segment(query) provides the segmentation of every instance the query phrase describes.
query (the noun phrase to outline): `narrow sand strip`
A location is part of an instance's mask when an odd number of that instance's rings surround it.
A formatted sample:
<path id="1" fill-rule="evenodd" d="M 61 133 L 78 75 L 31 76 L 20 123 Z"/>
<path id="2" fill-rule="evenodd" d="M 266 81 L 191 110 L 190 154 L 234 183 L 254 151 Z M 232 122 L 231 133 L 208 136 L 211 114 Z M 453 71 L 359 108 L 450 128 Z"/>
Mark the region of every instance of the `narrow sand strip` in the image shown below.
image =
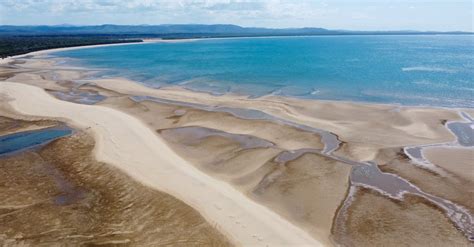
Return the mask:
<path id="1" fill-rule="evenodd" d="M 0 96 L 11 101 L 3 102 L 11 105 L 14 109 L 22 114 L 65 119 L 69 123 L 80 128 L 90 128 L 95 137 L 97 145 L 94 151 L 97 159 L 115 166 L 142 183 L 175 196 L 196 209 L 212 224 L 225 234 L 237 245 L 252 246 L 322 246 L 321 242 L 314 239 L 308 234 L 266 208 L 254 202 L 227 184 L 202 173 L 171 150 L 155 133 L 139 120 L 123 112 L 106 107 L 75 104 L 55 99 L 40 88 L 18 83 L 2 82 L 0 86 Z"/>

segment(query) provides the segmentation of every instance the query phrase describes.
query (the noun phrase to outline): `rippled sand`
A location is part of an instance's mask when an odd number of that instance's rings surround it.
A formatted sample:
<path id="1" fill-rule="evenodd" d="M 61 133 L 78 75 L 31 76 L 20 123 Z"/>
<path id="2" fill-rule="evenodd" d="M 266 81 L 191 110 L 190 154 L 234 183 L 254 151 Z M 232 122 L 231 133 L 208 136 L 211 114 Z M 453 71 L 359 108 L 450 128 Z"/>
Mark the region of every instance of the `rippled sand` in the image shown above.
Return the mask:
<path id="1" fill-rule="evenodd" d="M 353 203 L 347 219 L 346 244 L 356 246 L 470 246 L 469 242 L 449 221 L 442 212 L 425 201 L 417 197 L 407 196 L 403 201 L 389 200 L 378 194 L 362 189 L 355 194 L 356 199 Z"/>
<path id="2" fill-rule="evenodd" d="M 0 245 L 5 246 L 16 245 L 112 245 L 116 244 L 137 246 L 144 245 L 204 246 L 230 246 L 225 237 L 204 220 L 200 214 L 179 200 L 167 194 L 150 189 L 133 180 L 121 172 L 103 163 L 95 161 L 91 154 L 94 143 L 92 138 L 83 133 L 77 133 L 70 137 L 62 138 L 38 149 L 26 151 L 14 156 L 0 157 L 0 175 L 1 179 L 0 194 Z M 24 126 L 23 130 L 43 122 L 28 122 L 3 118 L 0 125 L 3 134 L 10 125 Z"/>
<path id="3" fill-rule="evenodd" d="M 140 119 L 171 147 L 179 155 L 206 174 L 228 183 L 251 199 L 275 212 L 325 245 L 362 246 L 469 246 L 473 230 L 472 222 L 474 183 L 471 175 L 474 168 L 471 160 L 474 151 L 472 147 L 458 147 L 470 142 L 458 142 L 447 127 L 447 123 L 464 121 L 458 110 L 357 104 L 338 102 L 324 102 L 282 98 L 270 96 L 257 99 L 249 99 L 237 95 L 213 96 L 171 88 L 156 90 L 119 78 L 92 80 L 79 85 L 73 81 L 91 73 L 86 71 L 22 71 L 19 65 L 7 73 L 8 80 L 44 87 L 57 97 L 74 89 L 74 101 L 81 103 L 80 96 L 92 94 L 107 97 L 95 104 L 115 109 Z M 333 152 L 327 149 L 329 141 L 324 135 L 335 137 L 342 144 Z M 421 158 L 410 157 L 405 147 L 421 148 Z M 27 65 L 44 69 L 51 65 L 34 62 L 30 64 L 27 59 Z M 229 214 L 235 224 L 244 226 L 237 216 Z M 214 231 L 210 236 L 223 242 Z M 448 212 L 447 206 L 457 208 L 455 212 Z M 435 204 L 437 197 L 446 204 Z M 144 213 L 140 210 L 129 213 L 140 215 Z M 468 114 L 473 112 L 468 109 L 461 109 Z"/>

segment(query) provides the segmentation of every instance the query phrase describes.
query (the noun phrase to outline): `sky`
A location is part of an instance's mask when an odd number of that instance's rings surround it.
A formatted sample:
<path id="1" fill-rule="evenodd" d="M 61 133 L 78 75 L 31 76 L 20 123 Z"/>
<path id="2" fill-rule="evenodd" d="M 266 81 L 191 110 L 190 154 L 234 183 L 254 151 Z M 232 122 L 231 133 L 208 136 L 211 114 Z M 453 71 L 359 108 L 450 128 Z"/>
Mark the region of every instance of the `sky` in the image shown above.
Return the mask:
<path id="1" fill-rule="evenodd" d="M 320 0 L 168 0 L 0 0 L 0 25 L 57 25 L 62 24 L 85 25 L 110 24 L 128 24 L 133 25 L 148 24 L 152 25 L 161 24 L 234 24 L 249 27 L 266 27 L 277 28 L 300 27 L 321 27 L 331 29 L 362 30 L 399 30 L 440 31 L 473 31 L 473 0 Z"/>

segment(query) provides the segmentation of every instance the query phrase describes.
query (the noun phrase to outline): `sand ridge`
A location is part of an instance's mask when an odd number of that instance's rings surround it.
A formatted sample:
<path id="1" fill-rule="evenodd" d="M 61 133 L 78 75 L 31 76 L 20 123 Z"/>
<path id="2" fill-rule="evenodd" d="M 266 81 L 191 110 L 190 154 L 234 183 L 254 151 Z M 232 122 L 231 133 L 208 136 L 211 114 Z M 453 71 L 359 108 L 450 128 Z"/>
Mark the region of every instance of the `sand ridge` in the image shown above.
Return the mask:
<path id="1" fill-rule="evenodd" d="M 230 246 L 229 240 L 211 225 L 194 209 L 170 195 L 142 185 L 122 172 L 110 165 L 96 161 L 91 153 L 94 147 L 93 137 L 77 130 L 72 135 L 59 138 L 49 143 L 12 154 L 0 157 L 0 174 L 2 178 L 0 189 L 0 246 L 75 246 L 106 245 L 137 246 L 165 244 L 175 246 Z M 24 120 L 17 119 L 28 117 L 16 114 L 13 118 L 0 118 L 0 133 L 9 132 L 13 127 L 22 132 L 46 124 L 64 125 L 50 120 L 48 124 L 42 121 Z"/>
<path id="2" fill-rule="evenodd" d="M 105 107 L 80 105 L 62 101 L 55 99 L 39 88 L 22 84 L 7 82 L 1 82 L 0 87 L 0 92 L 14 99 L 8 102 L 15 110 L 23 114 L 63 119 L 77 127 L 84 129 L 88 128 L 94 135 L 97 142 L 95 153 L 97 160 L 114 165 L 139 181 L 149 186 L 172 194 L 197 209 L 207 219 L 233 241 L 238 244 L 247 245 L 262 245 L 266 243 L 278 246 L 292 245 L 309 246 L 316 246 L 321 245 L 318 241 L 268 209 L 252 201 L 225 183 L 212 178 L 199 171 L 176 154 L 160 139 L 140 121 L 124 113 Z"/>

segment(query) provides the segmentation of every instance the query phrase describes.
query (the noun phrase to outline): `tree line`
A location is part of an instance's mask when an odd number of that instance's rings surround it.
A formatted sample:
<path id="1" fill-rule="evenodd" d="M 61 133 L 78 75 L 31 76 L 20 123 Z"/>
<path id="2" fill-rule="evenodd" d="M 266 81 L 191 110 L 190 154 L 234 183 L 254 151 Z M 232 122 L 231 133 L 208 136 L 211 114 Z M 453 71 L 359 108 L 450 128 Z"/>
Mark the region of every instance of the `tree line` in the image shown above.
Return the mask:
<path id="1" fill-rule="evenodd" d="M 142 42 L 142 39 L 134 38 L 130 38 L 94 36 L 90 36 L 0 36 L 0 58 L 7 58 L 5 57 L 25 54 L 31 52 L 48 49 L 68 47 L 104 44 L 124 43 L 133 42 Z"/>

